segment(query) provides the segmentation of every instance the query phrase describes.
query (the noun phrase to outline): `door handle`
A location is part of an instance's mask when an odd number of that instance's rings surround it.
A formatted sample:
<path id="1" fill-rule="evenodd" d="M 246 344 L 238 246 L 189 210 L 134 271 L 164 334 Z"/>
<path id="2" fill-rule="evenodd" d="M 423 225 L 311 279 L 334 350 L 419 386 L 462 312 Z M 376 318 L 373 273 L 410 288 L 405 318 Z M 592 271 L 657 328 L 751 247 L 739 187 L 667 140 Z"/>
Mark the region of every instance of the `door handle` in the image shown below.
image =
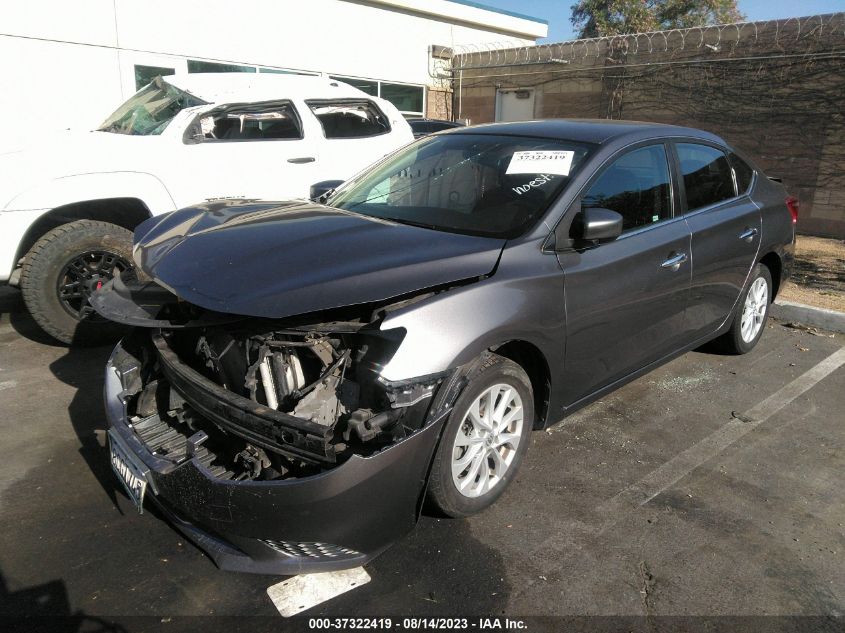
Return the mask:
<path id="1" fill-rule="evenodd" d="M 298 157 L 296 158 L 291 158 L 287 159 L 287 162 L 295 164 L 304 164 L 313 162 L 317 161 L 315 157 Z"/>
<path id="2" fill-rule="evenodd" d="M 670 257 L 661 264 L 661 267 L 672 271 L 676 271 L 680 269 L 681 264 L 687 260 L 687 253 L 680 253 Z"/>
<path id="3" fill-rule="evenodd" d="M 745 241 L 750 243 L 758 233 L 758 230 L 755 228 L 747 228 L 744 232 L 739 235 L 739 238 Z"/>

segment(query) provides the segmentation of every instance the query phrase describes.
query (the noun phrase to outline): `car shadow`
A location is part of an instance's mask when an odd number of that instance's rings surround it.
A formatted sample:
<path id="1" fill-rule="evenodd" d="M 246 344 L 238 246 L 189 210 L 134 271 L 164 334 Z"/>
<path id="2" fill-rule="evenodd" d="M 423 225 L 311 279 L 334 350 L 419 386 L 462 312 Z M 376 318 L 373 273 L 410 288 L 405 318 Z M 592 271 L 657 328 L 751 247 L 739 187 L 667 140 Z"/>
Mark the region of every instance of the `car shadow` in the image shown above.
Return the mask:
<path id="1" fill-rule="evenodd" d="M 54 376 L 74 389 L 72 398 L 68 405 L 68 417 L 79 442 L 79 453 L 116 508 L 120 511 L 116 496 L 119 486 L 111 470 L 108 452 L 103 439 L 108 426 L 105 415 L 103 401 L 103 377 L 105 365 L 113 348 L 112 343 L 104 346 L 88 348 L 68 347 L 67 353 L 51 363 L 48 367 Z"/>
<path id="2" fill-rule="evenodd" d="M 72 610 L 65 582 L 59 579 L 11 592 L 3 575 L 0 571 L 0 617 L 3 621 L 3 628 L 7 631 L 21 630 L 30 633 L 45 631 L 61 633 L 75 633 L 83 631 L 87 633 L 126 633 L 127 629 L 121 625 L 98 617 L 89 616 L 80 610 Z"/>
<path id="3" fill-rule="evenodd" d="M 73 388 L 73 396 L 68 405 L 68 417 L 79 442 L 79 452 L 115 507 L 119 510 L 116 494 L 117 484 L 111 472 L 107 451 L 97 436 L 107 429 L 102 398 L 104 366 L 116 341 L 104 340 L 102 345 L 95 347 L 68 346 L 57 341 L 42 331 L 26 310 L 20 290 L 4 286 L 0 291 L 0 318 L 7 317 L 8 322 L 18 335 L 38 344 L 66 350 L 64 354 L 49 364 L 49 369 L 56 378 Z"/>
<path id="4" fill-rule="evenodd" d="M 55 347 L 66 347 L 60 343 L 42 331 L 29 314 L 24 305 L 22 294 L 19 289 L 3 285 L 0 289 L 0 316 L 7 315 L 11 327 L 21 336 L 39 344 Z"/>

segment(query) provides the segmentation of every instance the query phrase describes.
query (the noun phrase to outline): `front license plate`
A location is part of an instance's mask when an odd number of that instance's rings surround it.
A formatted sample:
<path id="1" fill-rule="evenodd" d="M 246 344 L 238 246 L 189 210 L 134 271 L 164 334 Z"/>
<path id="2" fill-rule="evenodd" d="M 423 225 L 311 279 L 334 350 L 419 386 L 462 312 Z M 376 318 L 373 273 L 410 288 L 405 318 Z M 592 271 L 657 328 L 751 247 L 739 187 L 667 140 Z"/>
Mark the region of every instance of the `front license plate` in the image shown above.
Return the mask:
<path id="1" fill-rule="evenodd" d="M 128 495 L 138 509 L 139 513 L 143 514 L 143 500 L 147 485 L 147 481 L 144 471 L 147 470 L 137 465 L 122 441 L 112 429 L 108 431 L 111 465 L 113 470 L 124 487 Z"/>

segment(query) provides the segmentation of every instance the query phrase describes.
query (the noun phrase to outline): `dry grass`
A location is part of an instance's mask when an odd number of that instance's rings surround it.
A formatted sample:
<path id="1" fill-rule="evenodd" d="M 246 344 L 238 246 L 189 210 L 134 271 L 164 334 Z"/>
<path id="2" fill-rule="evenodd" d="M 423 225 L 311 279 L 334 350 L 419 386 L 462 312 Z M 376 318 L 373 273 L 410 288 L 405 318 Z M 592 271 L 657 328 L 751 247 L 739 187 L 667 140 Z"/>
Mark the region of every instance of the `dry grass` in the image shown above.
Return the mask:
<path id="1" fill-rule="evenodd" d="M 845 241 L 805 236 L 798 236 L 796 245 L 795 260 L 791 278 L 779 294 L 779 298 L 816 307 L 841 311 L 845 311 Z"/>

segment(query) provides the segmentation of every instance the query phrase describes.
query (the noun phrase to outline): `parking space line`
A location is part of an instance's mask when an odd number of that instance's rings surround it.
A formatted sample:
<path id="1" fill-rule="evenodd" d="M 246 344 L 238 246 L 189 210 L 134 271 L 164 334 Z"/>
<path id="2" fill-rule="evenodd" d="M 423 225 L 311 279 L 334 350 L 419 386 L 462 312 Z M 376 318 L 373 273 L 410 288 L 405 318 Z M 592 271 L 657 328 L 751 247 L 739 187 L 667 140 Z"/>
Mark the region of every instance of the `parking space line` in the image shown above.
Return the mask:
<path id="1" fill-rule="evenodd" d="M 362 566 L 352 569 L 338 571 L 297 575 L 269 587 L 267 593 L 276 608 L 283 617 L 290 617 L 318 605 L 344 593 L 368 583 L 372 578 Z"/>
<path id="2" fill-rule="evenodd" d="M 619 521 L 621 514 L 646 504 L 697 468 L 723 451 L 738 440 L 752 431 L 833 372 L 845 363 L 845 347 L 843 347 L 788 384 L 741 415 L 735 418 L 702 440 L 676 456 L 599 506 L 596 511 L 601 518 L 601 523 L 595 533 L 601 533 Z"/>

